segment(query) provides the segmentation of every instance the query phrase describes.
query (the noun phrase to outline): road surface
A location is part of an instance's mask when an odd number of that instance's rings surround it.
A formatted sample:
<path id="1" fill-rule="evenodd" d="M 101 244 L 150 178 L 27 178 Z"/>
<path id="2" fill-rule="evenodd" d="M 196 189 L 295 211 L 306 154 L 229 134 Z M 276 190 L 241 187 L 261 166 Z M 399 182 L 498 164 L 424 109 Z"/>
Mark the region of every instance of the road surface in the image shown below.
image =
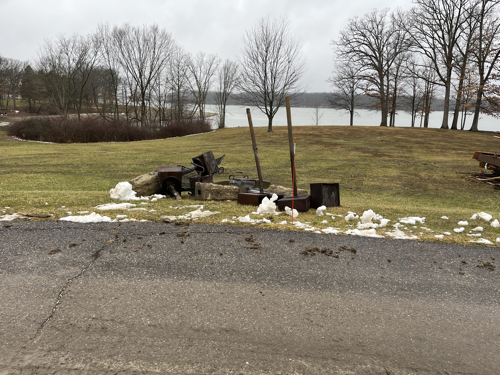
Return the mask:
<path id="1" fill-rule="evenodd" d="M 0 222 L 0 374 L 395 374 L 500 374 L 500 248 L 454 245 L 270 230 L 240 227 L 155 223 L 114 223 L 84 224 L 56 222 Z"/>

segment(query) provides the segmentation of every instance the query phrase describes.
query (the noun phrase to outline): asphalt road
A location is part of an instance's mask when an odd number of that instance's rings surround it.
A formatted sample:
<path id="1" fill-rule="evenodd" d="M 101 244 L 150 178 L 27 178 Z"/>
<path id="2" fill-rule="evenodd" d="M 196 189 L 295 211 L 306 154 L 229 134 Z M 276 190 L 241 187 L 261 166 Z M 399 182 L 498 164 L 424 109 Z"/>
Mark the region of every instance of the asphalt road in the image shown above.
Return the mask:
<path id="1" fill-rule="evenodd" d="M 0 374 L 395 374 L 500 374 L 500 248 L 493 248 L 316 234 L 223 226 L 134 223 L 84 224 L 53 222 L 0 222 Z"/>

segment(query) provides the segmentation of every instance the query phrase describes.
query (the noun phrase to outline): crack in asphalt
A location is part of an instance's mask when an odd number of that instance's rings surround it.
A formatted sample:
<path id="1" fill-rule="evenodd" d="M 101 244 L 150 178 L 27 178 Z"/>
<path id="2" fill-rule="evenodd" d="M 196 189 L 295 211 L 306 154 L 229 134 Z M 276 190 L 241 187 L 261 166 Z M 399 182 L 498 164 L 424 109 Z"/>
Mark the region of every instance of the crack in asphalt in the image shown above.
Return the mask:
<path id="1" fill-rule="evenodd" d="M 34 336 L 29 341 L 35 342 L 41 335 L 43 330 L 46 325 L 54 316 L 62 300 L 64 294 L 67 289 L 72 283 L 75 280 L 82 276 L 96 261 L 99 257 L 101 252 L 105 249 L 107 245 L 114 242 L 118 237 L 116 234 L 114 240 L 109 240 L 98 250 L 91 255 L 91 261 L 87 265 L 86 264 L 78 274 L 68 279 L 67 281 L 58 294 L 56 301 L 49 315 L 41 324 Z"/>

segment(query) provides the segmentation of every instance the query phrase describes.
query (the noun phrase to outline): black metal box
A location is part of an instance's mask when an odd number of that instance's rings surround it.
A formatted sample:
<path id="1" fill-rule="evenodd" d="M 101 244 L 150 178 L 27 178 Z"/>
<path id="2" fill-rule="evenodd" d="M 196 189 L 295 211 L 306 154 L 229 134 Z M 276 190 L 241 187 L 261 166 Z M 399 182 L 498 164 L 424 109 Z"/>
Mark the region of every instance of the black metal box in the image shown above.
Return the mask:
<path id="1" fill-rule="evenodd" d="M 317 208 L 323 205 L 327 207 L 333 207 L 340 206 L 339 183 L 310 183 L 311 201 L 311 208 Z"/>

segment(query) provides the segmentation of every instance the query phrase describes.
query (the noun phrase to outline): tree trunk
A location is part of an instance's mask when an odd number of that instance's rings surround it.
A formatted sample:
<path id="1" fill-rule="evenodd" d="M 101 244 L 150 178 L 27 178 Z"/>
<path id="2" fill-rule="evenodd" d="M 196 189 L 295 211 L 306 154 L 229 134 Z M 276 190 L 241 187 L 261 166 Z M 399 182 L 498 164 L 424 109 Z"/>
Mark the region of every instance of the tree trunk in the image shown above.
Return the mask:
<path id="1" fill-rule="evenodd" d="M 272 128 L 273 117 L 269 115 L 268 116 L 268 132 L 272 132 L 273 131 Z"/>
<path id="2" fill-rule="evenodd" d="M 478 123 L 481 110 L 481 104 L 482 100 L 483 92 L 482 88 L 480 88 L 477 93 L 477 97 L 475 107 L 474 115 L 471 127 L 469 131 L 476 132 L 478 132 Z"/>
<path id="3" fill-rule="evenodd" d="M 444 109 L 442 124 L 441 129 L 449 129 L 448 123 L 449 115 L 450 100 L 451 88 L 451 68 L 449 68 L 448 71 L 448 78 L 446 86 L 444 102 L 444 106 L 443 111 Z"/>
<path id="4" fill-rule="evenodd" d="M 352 108 L 350 111 L 350 126 L 353 126 L 353 123 L 354 111 Z"/>

